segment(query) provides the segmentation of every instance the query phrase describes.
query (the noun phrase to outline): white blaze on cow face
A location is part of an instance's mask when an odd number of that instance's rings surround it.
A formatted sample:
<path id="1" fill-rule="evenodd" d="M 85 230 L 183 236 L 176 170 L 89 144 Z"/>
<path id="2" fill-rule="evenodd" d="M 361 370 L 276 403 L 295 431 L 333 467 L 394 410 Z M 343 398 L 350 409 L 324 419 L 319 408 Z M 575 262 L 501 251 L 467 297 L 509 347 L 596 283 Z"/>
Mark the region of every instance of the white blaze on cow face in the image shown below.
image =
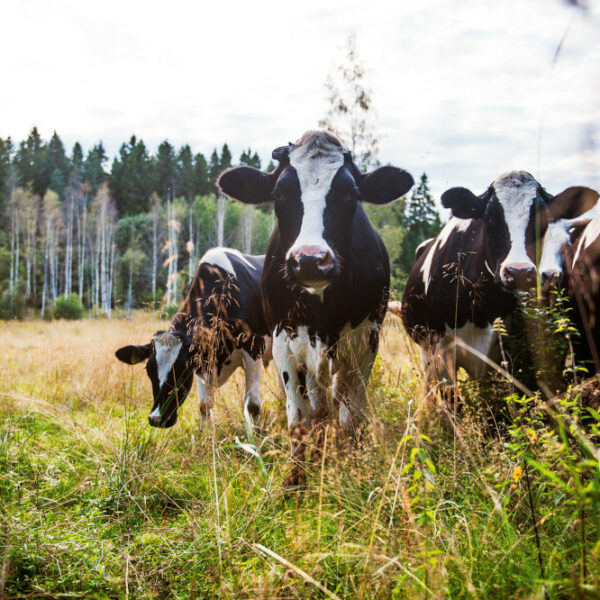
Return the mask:
<path id="1" fill-rule="evenodd" d="M 310 248 L 333 256 L 333 251 L 324 238 L 324 214 L 326 203 L 326 198 L 335 175 L 344 162 L 343 151 L 332 144 L 330 151 L 315 153 L 313 148 L 301 145 L 293 148 L 289 154 L 291 166 L 295 168 L 299 182 L 303 212 L 302 221 L 299 234 L 295 241 L 286 254 L 286 261 L 304 248 Z"/>
<path id="2" fill-rule="evenodd" d="M 159 382 L 159 388 L 162 388 L 181 350 L 182 344 L 180 339 L 176 336 L 169 333 L 165 333 L 154 338 L 154 345 L 156 356 L 157 367 Z"/>
<path id="3" fill-rule="evenodd" d="M 522 171 L 512 171 L 497 178 L 493 184 L 495 194 L 504 212 L 504 216 L 510 239 L 510 250 L 500 266 L 500 275 L 502 282 L 506 285 L 505 269 L 513 266 L 519 269 L 536 269 L 535 265 L 529 257 L 526 248 L 526 231 L 530 218 L 531 209 L 537 197 L 539 184 L 529 173 Z"/>
<path id="4" fill-rule="evenodd" d="M 570 237 L 569 233 L 570 221 L 566 220 L 561 220 L 554 223 L 549 224 L 545 235 L 543 249 L 539 269 L 542 281 L 549 280 L 560 276 L 563 269 L 563 263 L 562 254 L 563 250 L 570 242 Z"/>

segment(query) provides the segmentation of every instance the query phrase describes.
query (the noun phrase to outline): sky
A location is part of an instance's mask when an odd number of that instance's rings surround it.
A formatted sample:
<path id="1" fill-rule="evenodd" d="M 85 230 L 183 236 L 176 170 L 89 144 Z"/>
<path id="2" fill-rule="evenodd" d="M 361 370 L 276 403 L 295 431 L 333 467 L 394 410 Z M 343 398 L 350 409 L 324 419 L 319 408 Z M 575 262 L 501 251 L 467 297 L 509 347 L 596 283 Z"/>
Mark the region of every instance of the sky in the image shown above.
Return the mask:
<path id="1" fill-rule="evenodd" d="M 315 128 L 328 109 L 324 81 L 341 59 L 347 36 L 355 33 L 359 56 L 369 69 L 380 161 L 404 168 L 416 177 L 426 171 L 436 197 L 449 187 L 461 185 L 480 193 L 500 174 L 511 169 L 529 170 L 552 194 L 581 183 L 600 189 L 599 118 L 600 108 L 600 0 L 590 0 L 587 12 L 557 0 L 397 0 L 393 2 L 364 1 L 238 2 L 104 0 L 96 3 L 70 0 L 25 0 L 0 3 L 2 79 L 0 98 L 0 136 L 19 141 L 36 125 L 46 140 L 56 130 L 69 150 L 79 140 L 86 150 L 101 139 L 111 159 L 133 133 L 153 151 L 164 138 L 176 146 L 189 143 L 193 151 L 207 154 L 227 141 L 235 158 L 247 147 L 257 150 L 266 164 L 272 149 L 298 138 L 305 130 Z"/>

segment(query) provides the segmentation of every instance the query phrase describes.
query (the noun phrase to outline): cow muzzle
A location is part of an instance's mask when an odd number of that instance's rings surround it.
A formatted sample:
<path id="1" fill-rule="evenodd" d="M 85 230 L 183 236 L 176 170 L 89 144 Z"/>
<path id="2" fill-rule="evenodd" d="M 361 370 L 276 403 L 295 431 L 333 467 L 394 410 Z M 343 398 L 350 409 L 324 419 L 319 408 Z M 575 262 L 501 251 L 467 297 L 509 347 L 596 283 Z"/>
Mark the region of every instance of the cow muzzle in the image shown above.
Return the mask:
<path id="1" fill-rule="evenodd" d="M 555 270 L 546 270 L 540 273 L 540 277 L 543 290 L 547 291 L 551 289 L 557 289 L 561 286 L 562 280 L 562 272 Z"/>
<path id="2" fill-rule="evenodd" d="M 323 287 L 329 282 L 333 273 L 335 264 L 333 254 L 331 250 L 316 246 L 304 246 L 290 252 L 288 262 L 288 266 L 296 280 L 303 285 L 311 287 Z"/>
<path id="3" fill-rule="evenodd" d="M 502 267 L 500 273 L 500 278 L 503 285 L 510 291 L 527 291 L 536 285 L 536 268 L 530 264 L 524 263 L 510 263 Z"/>
<path id="4" fill-rule="evenodd" d="M 160 407 L 156 407 L 148 416 L 149 423 L 152 427 L 163 428 L 168 428 L 173 426 L 177 421 L 177 412 L 172 410 L 167 412 L 165 415 L 161 414 Z"/>

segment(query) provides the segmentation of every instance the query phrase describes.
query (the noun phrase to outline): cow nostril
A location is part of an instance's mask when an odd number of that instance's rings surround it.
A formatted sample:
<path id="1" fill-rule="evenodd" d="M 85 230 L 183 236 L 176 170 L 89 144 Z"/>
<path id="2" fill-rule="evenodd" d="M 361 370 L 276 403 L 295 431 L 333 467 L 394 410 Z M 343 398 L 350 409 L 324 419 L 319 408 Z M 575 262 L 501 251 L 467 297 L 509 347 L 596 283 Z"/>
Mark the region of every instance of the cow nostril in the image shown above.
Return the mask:
<path id="1" fill-rule="evenodd" d="M 322 271 L 326 271 L 330 269 L 333 265 L 333 258 L 331 254 L 332 253 L 327 252 L 325 254 L 324 252 L 318 263 L 318 268 Z"/>

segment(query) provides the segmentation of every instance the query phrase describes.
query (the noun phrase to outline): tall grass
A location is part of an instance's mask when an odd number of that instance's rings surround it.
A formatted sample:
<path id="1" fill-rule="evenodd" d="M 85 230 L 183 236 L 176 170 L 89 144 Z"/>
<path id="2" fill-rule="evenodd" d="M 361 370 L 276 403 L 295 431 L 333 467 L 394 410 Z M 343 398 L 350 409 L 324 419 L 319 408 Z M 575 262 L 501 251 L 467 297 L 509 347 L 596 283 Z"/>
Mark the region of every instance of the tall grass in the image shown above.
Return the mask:
<path id="1" fill-rule="evenodd" d="M 260 431 L 247 433 L 241 409 L 243 377 L 237 373 L 216 397 L 214 426 L 202 422 L 193 393 L 181 410 L 179 423 L 171 430 L 155 430 L 146 425 L 152 394 L 143 369 L 122 365 L 112 355 L 118 346 L 145 341 L 160 325 L 141 313 L 130 320 L 115 321 L 6 323 L 0 333 L 0 597 L 187 598 L 419 598 L 598 597 L 600 582 L 598 455 L 594 455 L 597 424 L 586 430 L 563 402 L 554 406 L 555 421 L 547 419 L 540 399 L 514 395 L 508 400 L 518 418 L 498 435 L 488 418 L 485 390 L 470 383 L 463 391 L 469 406 L 458 419 L 433 399 L 426 402 L 415 350 L 393 317 L 387 322 L 382 351 L 369 386 L 371 420 L 359 443 L 342 437 L 332 421 L 325 429 L 323 450 L 310 465 L 305 492 L 287 496 L 281 486 L 289 466 L 290 441 L 286 429 L 284 407 L 271 369 L 263 385 L 264 407 Z M 529 464 L 533 517 L 522 471 Z M 544 569 L 540 573 L 533 518 L 536 522 Z"/>

